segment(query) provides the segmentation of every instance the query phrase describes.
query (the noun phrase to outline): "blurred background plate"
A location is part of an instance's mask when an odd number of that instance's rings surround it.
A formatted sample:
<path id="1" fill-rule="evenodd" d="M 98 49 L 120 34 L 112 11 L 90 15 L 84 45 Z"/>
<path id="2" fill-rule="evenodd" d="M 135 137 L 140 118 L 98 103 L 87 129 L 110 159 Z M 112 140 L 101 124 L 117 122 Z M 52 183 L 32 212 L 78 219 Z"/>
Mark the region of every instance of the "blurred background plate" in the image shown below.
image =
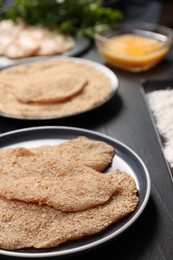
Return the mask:
<path id="1" fill-rule="evenodd" d="M 22 115 L 21 116 L 10 114 L 0 111 L 0 116 L 2 116 L 6 118 L 16 119 L 23 120 L 35 120 L 33 121 L 42 120 L 47 120 L 67 118 L 79 115 L 96 109 L 107 103 L 108 101 L 112 99 L 117 92 L 119 87 L 119 82 L 118 78 L 114 72 L 106 66 L 96 62 L 85 59 L 75 57 L 71 57 L 59 56 L 54 58 L 59 59 L 65 59 L 71 61 L 80 62 L 85 63 L 91 66 L 95 69 L 102 73 L 110 79 L 111 85 L 111 90 L 107 97 L 103 100 L 92 107 L 86 110 L 86 108 L 84 111 L 84 109 L 79 112 L 63 115 L 58 116 L 58 115 L 51 116 L 33 117 L 26 116 L 28 117 L 26 117 Z M 25 59 L 25 61 L 21 62 L 21 64 L 23 63 L 34 62 L 32 61 L 37 62 L 38 60 L 29 59 Z M 19 65 L 19 63 L 11 65 L 12 66 Z M 7 68 L 9 67 L 7 66 L 6 66 Z"/>
<path id="2" fill-rule="evenodd" d="M 75 40 L 75 47 L 71 50 L 64 53 L 60 55 L 56 55 L 40 56 L 35 56 L 26 58 L 18 59 L 11 59 L 7 58 L 4 56 L 0 56 L 0 69 L 1 69 L 7 66 L 18 64 L 26 62 L 37 61 L 45 60 L 47 59 L 54 58 L 62 56 L 66 56 L 68 57 L 75 56 L 79 56 L 86 52 L 89 49 L 91 45 L 91 39 L 90 39 L 87 37 L 76 37 Z"/>

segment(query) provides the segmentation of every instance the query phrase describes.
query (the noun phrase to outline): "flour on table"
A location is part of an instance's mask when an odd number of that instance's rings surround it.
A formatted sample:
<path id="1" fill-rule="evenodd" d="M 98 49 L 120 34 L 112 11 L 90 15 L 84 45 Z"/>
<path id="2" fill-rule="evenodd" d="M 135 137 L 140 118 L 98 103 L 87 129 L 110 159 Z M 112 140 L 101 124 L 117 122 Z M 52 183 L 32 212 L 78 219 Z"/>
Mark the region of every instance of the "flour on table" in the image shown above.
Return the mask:
<path id="1" fill-rule="evenodd" d="M 150 106 L 155 118 L 157 127 L 159 131 L 160 135 L 162 135 L 165 139 L 165 143 L 163 149 L 165 156 L 169 163 L 172 168 L 173 166 L 173 90 L 171 89 L 167 89 L 165 90 L 159 90 L 148 93 L 148 98 Z"/>

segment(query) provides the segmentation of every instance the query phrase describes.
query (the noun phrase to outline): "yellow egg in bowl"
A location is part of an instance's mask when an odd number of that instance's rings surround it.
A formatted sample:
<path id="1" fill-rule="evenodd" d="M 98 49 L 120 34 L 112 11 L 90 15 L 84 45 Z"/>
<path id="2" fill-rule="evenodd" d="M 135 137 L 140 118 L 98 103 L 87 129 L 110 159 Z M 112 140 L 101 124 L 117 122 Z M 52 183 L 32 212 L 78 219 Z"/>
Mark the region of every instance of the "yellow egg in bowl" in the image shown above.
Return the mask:
<path id="1" fill-rule="evenodd" d="M 151 68 L 160 62 L 165 56 L 168 52 L 172 44 L 173 36 L 173 32 L 171 29 L 161 25 L 142 22 L 131 22 L 129 23 L 117 24 L 106 27 L 99 30 L 95 33 L 95 42 L 97 47 L 100 54 L 107 62 L 107 63 L 119 68 L 134 72 L 138 72 L 147 70 Z"/>

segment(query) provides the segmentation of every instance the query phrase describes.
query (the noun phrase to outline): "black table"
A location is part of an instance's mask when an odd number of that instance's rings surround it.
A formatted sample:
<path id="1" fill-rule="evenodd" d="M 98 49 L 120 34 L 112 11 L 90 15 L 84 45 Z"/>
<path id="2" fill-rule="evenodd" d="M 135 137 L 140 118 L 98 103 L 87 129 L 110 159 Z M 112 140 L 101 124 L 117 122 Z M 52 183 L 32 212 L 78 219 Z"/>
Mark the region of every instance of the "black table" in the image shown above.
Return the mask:
<path id="1" fill-rule="evenodd" d="M 11 130 L 34 126 L 49 125 L 57 125 L 81 127 L 103 133 L 119 140 L 127 145 L 131 148 L 139 155 L 146 165 L 149 171 L 151 178 L 151 196 L 145 209 L 139 218 L 127 231 L 117 238 L 112 240 L 108 243 L 103 245 L 88 252 L 83 253 L 79 255 L 73 255 L 70 259 L 97 259 L 106 257 L 108 259 L 128 260 L 132 259 L 137 260 L 173 260 L 173 184 L 171 179 L 169 170 L 162 151 L 157 131 L 152 122 L 150 115 L 142 89 L 142 84 L 144 80 L 151 79 L 164 79 L 172 77 L 173 67 L 173 59 L 172 50 L 165 59 L 156 67 L 147 72 L 135 74 L 111 68 L 117 75 L 120 84 L 118 92 L 112 100 L 98 109 L 80 116 L 74 118 L 32 122 L 11 120 L 0 117 L 0 132 L 2 133 Z M 103 63 L 104 63 L 94 47 L 80 57 Z M 3 256 L 0 256 L 0 259 L 7 259 Z"/>

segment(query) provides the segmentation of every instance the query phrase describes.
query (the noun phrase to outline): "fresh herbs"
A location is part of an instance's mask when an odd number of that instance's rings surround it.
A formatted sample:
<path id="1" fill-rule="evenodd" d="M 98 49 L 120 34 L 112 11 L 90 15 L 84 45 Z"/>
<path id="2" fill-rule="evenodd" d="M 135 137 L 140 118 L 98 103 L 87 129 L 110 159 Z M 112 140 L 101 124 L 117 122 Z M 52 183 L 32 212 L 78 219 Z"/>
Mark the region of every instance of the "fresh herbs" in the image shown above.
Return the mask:
<path id="1" fill-rule="evenodd" d="M 106 7 L 102 7 L 103 1 L 79 0 L 14 0 L 12 5 L 4 11 L 3 19 L 11 19 L 15 21 L 19 18 L 21 18 L 29 24 L 34 25 L 42 25 L 51 29 L 58 28 L 59 31 L 63 33 L 85 35 L 92 37 L 97 27 L 121 20 L 122 18 L 122 14 L 119 10 Z"/>

